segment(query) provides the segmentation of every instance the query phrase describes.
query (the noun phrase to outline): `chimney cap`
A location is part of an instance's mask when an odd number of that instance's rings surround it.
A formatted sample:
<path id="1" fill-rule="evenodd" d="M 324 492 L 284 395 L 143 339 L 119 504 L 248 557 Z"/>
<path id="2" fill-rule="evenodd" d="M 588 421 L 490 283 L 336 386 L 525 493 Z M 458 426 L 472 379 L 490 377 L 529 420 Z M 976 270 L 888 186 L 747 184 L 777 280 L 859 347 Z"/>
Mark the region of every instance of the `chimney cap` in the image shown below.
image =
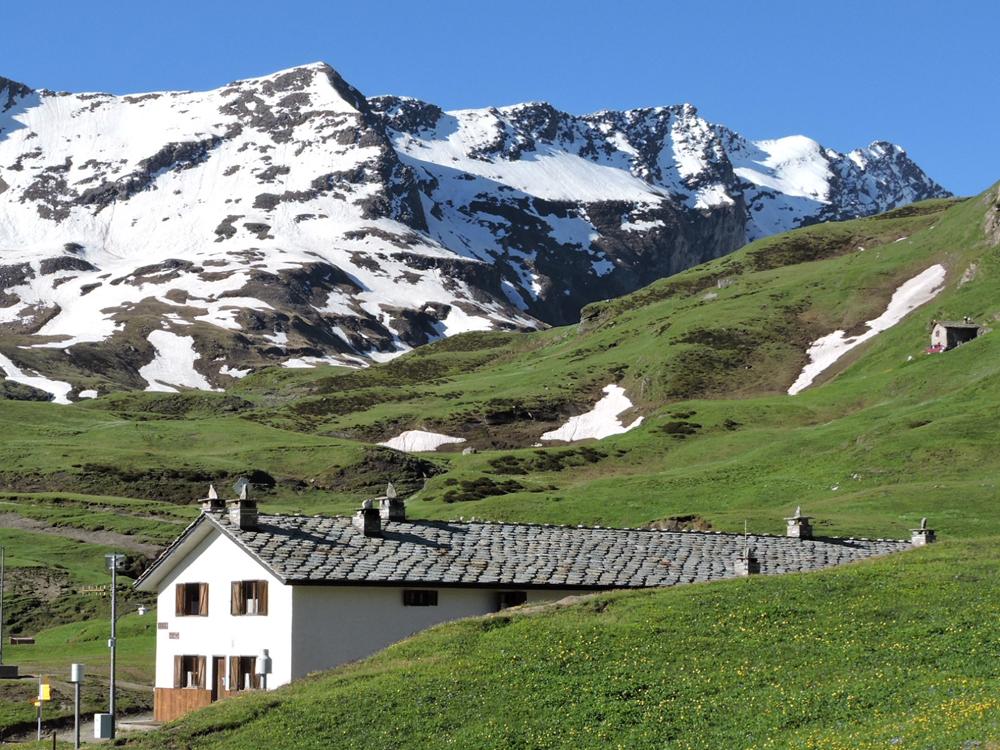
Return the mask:
<path id="1" fill-rule="evenodd" d="M 224 501 L 220 499 L 214 485 L 210 483 L 206 496 L 198 501 L 203 512 L 214 511 L 220 511 L 224 509 L 225 505 Z"/>
<path id="2" fill-rule="evenodd" d="M 250 482 L 248 478 L 240 476 L 233 485 L 233 490 L 241 500 L 249 499 L 248 497 Z"/>
<path id="3" fill-rule="evenodd" d="M 811 519 L 811 516 L 803 515 L 801 512 L 801 506 L 797 506 L 793 515 L 784 520 L 801 520 L 806 521 Z"/>
<path id="4" fill-rule="evenodd" d="M 928 527 L 928 521 L 927 517 L 922 517 L 918 528 L 911 529 L 912 532 L 932 532 L 933 530 Z"/>

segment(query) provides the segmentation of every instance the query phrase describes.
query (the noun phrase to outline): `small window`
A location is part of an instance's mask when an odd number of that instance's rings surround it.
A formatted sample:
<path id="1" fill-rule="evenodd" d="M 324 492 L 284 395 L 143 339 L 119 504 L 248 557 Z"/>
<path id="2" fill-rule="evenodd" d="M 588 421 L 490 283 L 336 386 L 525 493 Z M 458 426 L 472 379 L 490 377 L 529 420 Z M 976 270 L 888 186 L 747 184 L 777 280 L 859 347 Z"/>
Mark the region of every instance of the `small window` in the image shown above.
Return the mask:
<path id="1" fill-rule="evenodd" d="M 178 616 L 208 616 L 208 583 L 182 583 L 175 586 L 176 605 L 174 613 Z"/>
<path id="2" fill-rule="evenodd" d="M 434 590 L 403 590 L 403 606 L 438 606 L 438 592 Z"/>
<path id="3" fill-rule="evenodd" d="M 174 659 L 174 688 L 193 688 L 204 689 L 206 678 L 206 657 L 193 655 L 176 655 Z"/>
<path id="4" fill-rule="evenodd" d="M 498 593 L 498 609 L 500 610 L 521 605 L 527 602 L 527 593 L 523 591 L 503 591 Z"/>
<path id="5" fill-rule="evenodd" d="M 231 615 L 267 615 L 267 581 L 261 580 L 250 580 L 248 581 L 233 581 L 231 588 Z"/>
<path id="6" fill-rule="evenodd" d="M 256 689 L 260 687 L 260 676 L 256 674 L 256 656 L 232 656 L 230 659 L 230 674 L 229 691 L 241 691 L 245 690 Z"/>

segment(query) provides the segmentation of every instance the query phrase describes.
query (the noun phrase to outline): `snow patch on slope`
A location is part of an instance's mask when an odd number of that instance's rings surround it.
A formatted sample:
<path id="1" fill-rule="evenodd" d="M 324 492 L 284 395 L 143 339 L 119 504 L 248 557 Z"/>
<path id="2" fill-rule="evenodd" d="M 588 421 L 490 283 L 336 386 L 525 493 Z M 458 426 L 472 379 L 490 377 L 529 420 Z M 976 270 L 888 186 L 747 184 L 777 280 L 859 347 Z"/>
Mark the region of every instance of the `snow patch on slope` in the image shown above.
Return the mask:
<path id="1" fill-rule="evenodd" d="M 190 336 L 180 336 L 171 332 L 162 330 L 153 330 L 147 339 L 156 351 L 153 361 L 139 369 L 139 375 L 149 383 L 145 391 L 178 392 L 178 386 L 205 390 L 215 390 L 202 374 L 195 370 L 194 363 L 201 356 L 194 350 L 194 339 Z"/>
<path id="2" fill-rule="evenodd" d="M 441 445 L 464 443 L 465 439 L 422 430 L 408 430 L 389 440 L 378 444 L 404 452 L 421 452 L 436 451 Z"/>
<path id="3" fill-rule="evenodd" d="M 563 425 L 555 430 L 544 433 L 541 437 L 542 440 L 551 441 L 558 440 L 570 442 L 591 438 L 600 439 L 613 435 L 625 433 L 639 426 L 643 420 L 642 416 L 638 417 L 630 424 L 626 426 L 619 420 L 619 415 L 633 406 L 632 402 L 625 395 L 625 390 L 621 386 L 610 384 L 603 389 L 605 395 L 595 405 L 591 411 L 571 418 Z"/>
<path id="4" fill-rule="evenodd" d="M 946 272 L 942 265 L 935 264 L 899 287 L 894 293 L 885 311 L 877 318 L 866 322 L 868 330 L 857 336 L 845 337 L 845 331 L 837 330 L 814 341 L 807 352 L 810 360 L 797 379 L 788 390 L 788 395 L 794 395 L 809 386 L 815 378 L 852 349 L 895 325 L 909 313 L 932 299 L 943 289 Z"/>
<path id="5" fill-rule="evenodd" d="M 53 380 L 37 374 L 29 375 L 15 365 L 9 358 L 0 353 L 0 366 L 6 374 L 6 379 L 29 386 L 48 393 L 52 394 L 54 403 L 63 404 L 68 404 L 72 403 L 68 397 L 68 393 L 72 390 L 73 386 L 65 382 Z"/>

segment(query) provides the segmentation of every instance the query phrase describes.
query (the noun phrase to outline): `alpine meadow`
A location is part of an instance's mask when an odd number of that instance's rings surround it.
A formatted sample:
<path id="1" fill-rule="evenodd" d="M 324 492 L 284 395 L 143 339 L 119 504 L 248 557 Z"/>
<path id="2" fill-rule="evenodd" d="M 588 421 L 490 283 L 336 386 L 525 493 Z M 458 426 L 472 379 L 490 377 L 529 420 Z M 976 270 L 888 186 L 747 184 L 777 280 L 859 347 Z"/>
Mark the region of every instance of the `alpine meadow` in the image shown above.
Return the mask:
<path id="1" fill-rule="evenodd" d="M 451 110 L 407 95 L 366 96 L 326 63 L 311 63 L 201 91 L 68 93 L 0 79 L 0 745 L 75 748 L 81 715 L 85 740 L 138 750 L 236 749 L 715 750 L 998 750 L 1000 733 L 1000 182 L 973 197 L 953 195 L 889 140 L 840 152 L 802 134 L 754 140 L 684 104 L 572 113 L 546 101 Z"/>

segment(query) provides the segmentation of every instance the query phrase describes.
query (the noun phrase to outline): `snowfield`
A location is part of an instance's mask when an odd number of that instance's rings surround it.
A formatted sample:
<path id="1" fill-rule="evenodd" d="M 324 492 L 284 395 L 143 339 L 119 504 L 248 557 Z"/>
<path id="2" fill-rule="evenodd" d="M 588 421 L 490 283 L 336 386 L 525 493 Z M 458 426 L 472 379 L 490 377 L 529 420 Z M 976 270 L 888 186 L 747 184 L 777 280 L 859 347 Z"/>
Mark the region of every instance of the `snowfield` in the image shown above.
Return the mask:
<path id="1" fill-rule="evenodd" d="M 436 451 L 441 445 L 464 443 L 465 439 L 422 430 L 407 430 L 397 436 L 379 444 L 386 447 L 405 452 L 427 452 Z"/>
<path id="2" fill-rule="evenodd" d="M 68 394 L 74 386 L 65 382 L 53 380 L 37 374 L 29 375 L 19 368 L 7 357 L 0 353 L 0 368 L 4 371 L 6 379 L 32 387 L 51 394 L 55 404 L 71 404 Z"/>
<path id="3" fill-rule="evenodd" d="M 811 384 L 820 374 L 853 349 L 900 322 L 906 315 L 934 298 L 944 287 L 946 272 L 942 265 L 935 264 L 900 286 L 894 293 L 886 309 L 878 318 L 865 322 L 868 330 L 858 336 L 846 337 L 844 331 L 838 330 L 814 341 L 807 351 L 809 362 L 796 380 L 788 390 L 789 395 L 797 394 Z"/>
<path id="4" fill-rule="evenodd" d="M 624 388 L 614 384 L 610 384 L 603 389 L 605 396 L 599 400 L 591 411 L 571 418 L 563 425 L 555 430 L 544 433 L 540 438 L 545 441 L 562 441 L 571 442 L 587 439 L 600 439 L 613 435 L 625 433 L 639 426 L 644 419 L 641 415 L 626 426 L 619 420 L 619 415 L 633 406 L 632 402 L 626 397 Z"/>
<path id="5" fill-rule="evenodd" d="M 148 340 L 156 352 L 154 359 L 148 364 L 140 368 L 139 373 L 148 383 L 145 391 L 177 392 L 179 387 L 207 390 L 222 390 L 213 388 L 206 378 L 194 368 L 194 362 L 201 357 L 194 349 L 194 339 L 190 336 L 180 336 L 169 331 L 157 330 L 149 333 Z"/>

